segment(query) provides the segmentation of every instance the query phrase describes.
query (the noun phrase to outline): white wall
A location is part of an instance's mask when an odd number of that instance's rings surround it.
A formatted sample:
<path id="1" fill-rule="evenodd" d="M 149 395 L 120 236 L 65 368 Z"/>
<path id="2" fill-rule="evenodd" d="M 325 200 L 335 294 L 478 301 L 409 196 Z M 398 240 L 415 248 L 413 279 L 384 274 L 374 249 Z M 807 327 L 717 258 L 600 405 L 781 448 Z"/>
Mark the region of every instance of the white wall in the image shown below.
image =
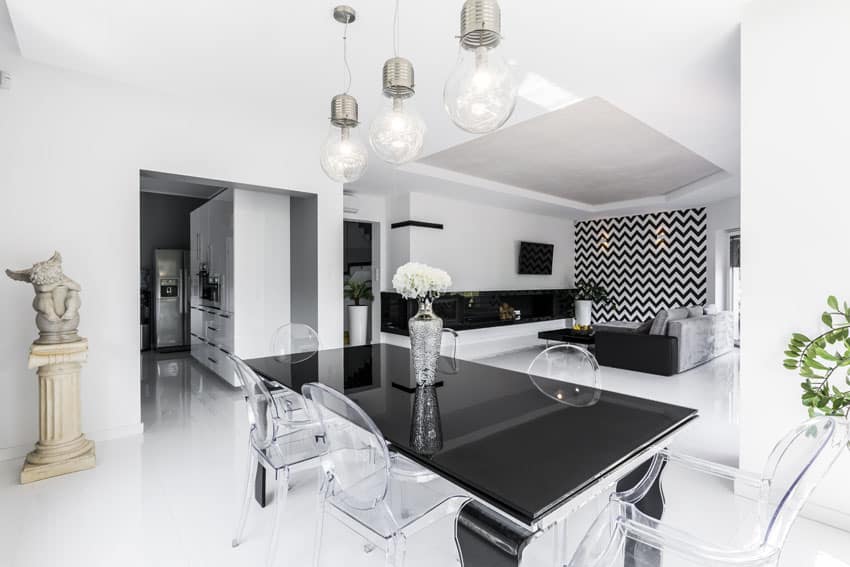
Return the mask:
<path id="1" fill-rule="evenodd" d="M 245 190 L 234 190 L 234 307 L 235 349 L 238 356 L 248 358 L 270 355 L 270 338 L 278 327 L 290 322 L 291 273 L 290 248 L 290 196 L 268 192 Z"/>
<path id="2" fill-rule="evenodd" d="M 715 303 L 722 309 L 732 309 L 727 303 L 726 291 L 728 286 L 729 256 L 729 234 L 732 229 L 739 229 L 741 224 L 741 217 L 740 212 L 741 206 L 740 197 L 706 205 L 707 225 L 707 303 Z"/>
<path id="3" fill-rule="evenodd" d="M 785 431 L 807 417 L 800 403 L 799 377 L 782 368 L 783 350 L 789 336 L 793 331 L 814 332 L 822 326 L 819 319 L 829 293 L 850 300 L 850 269 L 842 249 L 849 230 L 844 215 L 850 207 L 850 193 L 847 189 L 847 153 L 850 146 L 850 33 L 850 4 L 845 0 L 755 0 L 745 7 L 742 29 L 743 157 L 742 202 L 742 355 L 741 388 L 742 466 L 753 470 L 761 467 L 773 444 Z M 850 459 L 845 453 L 816 495 L 808 513 L 850 530 Z"/>
<path id="4" fill-rule="evenodd" d="M 316 153 L 327 126 L 326 99 L 316 99 L 316 105 L 287 114 L 255 114 L 253 109 L 204 105 L 202 101 L 165 98 L 91 77 L 29 62 L 0 45 L 0 67 L 14 76 L 13 90 L 0 90 L 0 184 L 5 204 L 0 210 L 0 267 L 22 268 L 49 257 L 55 248 L 63 253 L 65 271 L 82 284 L 81 334 L 90 339 L 90 358 L 82 372 L 82 427 L 93 439 L 104 439 L 140 431 L 138 270 L 139 266 L 139 169 L 144 169 L 318 194 L 319 242 L 319 330 L 326 347 L 342 344 L 342 297 L 339 289 L 342 267 L 342 187 L 325 179 L 318 165 Z M 24 454 L 37 438 L 37 385 L 34 371 L 26 369 L 26 353 L 35 333 L 30 287 L 4 279 L 0 301 L 4 322 L 0 337 L 0 390 L 0 458 Z"/>
<path id="5" fill-rule="evenodd" d="M 573 286 L 574 260 L 574 227 L 573 220 L 510 210 L 420 193 L 410 193 L 408 206 L 404 198 L 390 206 L 390 223 L 411 220 L 444 224 L 443 230 L 414 227 L 392 229 L 389 275 L 393 273 L 402 261 L 416 261 L 446 270 L 453 278 L 453 290 L 461 291 L 564 288 Z M 517 273 L 519 241 L 544 242 L 554 244 L 553 274 L 548 276 L 521 275 Z"/>

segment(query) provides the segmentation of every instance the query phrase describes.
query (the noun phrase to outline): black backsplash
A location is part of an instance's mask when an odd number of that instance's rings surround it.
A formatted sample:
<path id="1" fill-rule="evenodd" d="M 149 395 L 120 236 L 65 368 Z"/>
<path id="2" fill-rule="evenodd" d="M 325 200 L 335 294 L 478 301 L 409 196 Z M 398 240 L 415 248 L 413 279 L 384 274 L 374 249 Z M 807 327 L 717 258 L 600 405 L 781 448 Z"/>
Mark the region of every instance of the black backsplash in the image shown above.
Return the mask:
<path id="1" fill-rule="evenodd" d="M 553 290 L 521 290 L 499 291 L 461 292 L 444 294 L 434 302 L 434 312 L 443 319 L 444 326 L 458 331 L 535 322 L 573 317 L 574 289 L 555 289 Z M 381 292 L 382 315 L 381 332 L 408 335 L 408 319 L 414 315 L 418 308 L 416 300 L 404 300 L 400 294 L 392 292 Z M 514 314 L 520 311 L 520 318 L 516 319 Z"/>

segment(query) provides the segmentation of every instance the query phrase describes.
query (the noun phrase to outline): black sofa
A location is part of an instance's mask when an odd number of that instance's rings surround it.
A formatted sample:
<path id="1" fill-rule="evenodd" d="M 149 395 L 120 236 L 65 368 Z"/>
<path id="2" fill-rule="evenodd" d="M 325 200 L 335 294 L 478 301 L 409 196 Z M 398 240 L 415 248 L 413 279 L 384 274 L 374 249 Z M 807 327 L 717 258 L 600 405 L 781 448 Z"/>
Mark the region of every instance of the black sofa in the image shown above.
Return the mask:
<path id="1" fill-rule="evenodd" d="M 595 355 L 600 365 L 667 376 L 672 376 L 678 372 L 678 338 L 672 336 L 598 330 L 595 334 Z"/>

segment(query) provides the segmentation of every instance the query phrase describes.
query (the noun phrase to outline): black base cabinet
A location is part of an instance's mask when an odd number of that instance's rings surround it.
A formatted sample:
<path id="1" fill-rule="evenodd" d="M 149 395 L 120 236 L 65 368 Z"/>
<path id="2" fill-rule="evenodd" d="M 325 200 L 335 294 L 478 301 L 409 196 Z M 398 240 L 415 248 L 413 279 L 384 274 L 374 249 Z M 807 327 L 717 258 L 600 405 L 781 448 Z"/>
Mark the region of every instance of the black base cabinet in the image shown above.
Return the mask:
<path id="1" fill-rule="evenodd" d="M 440 296 L 434 303 L 434 312 L 443 319 L 443 325 L 458 331 L 511 325 L 574 317 L 575 289 L 552 289 L 550 290 L 526 290 L 455 292 Z M 405 300 L 400 294 L 392 292 L 381 292 L 381 332 L 408 335 L 408 320 L 419 310 L 416 300 Z"/>

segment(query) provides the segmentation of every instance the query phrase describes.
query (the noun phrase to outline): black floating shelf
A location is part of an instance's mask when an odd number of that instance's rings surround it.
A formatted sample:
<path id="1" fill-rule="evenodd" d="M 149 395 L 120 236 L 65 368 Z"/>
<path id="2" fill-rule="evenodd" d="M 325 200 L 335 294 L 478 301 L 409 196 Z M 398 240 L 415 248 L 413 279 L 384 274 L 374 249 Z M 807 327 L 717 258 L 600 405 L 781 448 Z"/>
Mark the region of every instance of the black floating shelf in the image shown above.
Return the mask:
<path id="1" fill-rule="evenodd" d="M 393 223 L 391 226 L 392 229 L 407 227 L 416 227 L 443 230 L 444 226 L 443 224 L 418 221 L 410 220 Z"/>

